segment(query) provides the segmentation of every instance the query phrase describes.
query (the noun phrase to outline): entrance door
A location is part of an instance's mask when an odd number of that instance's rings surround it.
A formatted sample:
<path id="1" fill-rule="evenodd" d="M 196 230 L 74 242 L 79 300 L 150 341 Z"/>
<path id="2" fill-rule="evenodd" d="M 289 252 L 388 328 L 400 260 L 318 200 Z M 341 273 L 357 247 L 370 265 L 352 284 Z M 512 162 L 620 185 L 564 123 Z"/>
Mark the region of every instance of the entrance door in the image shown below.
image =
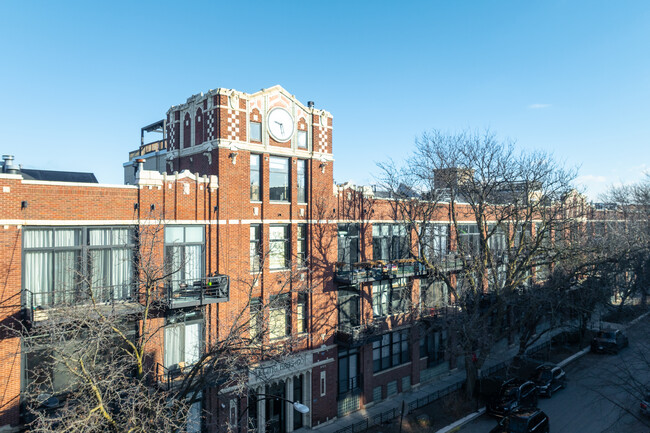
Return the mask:
<path id="1" fill-rule="evenodd" d="M 285 395 L 285 383 L 283 381 L 276 384 L 272 385 L 266 387 L 266 409 L 267 433 L 286 433 L 286 405 L 285 400 L 281 400 L 286 397 Z M 282 397 L 280 398 L 274 398 L 273 396 Z"/>

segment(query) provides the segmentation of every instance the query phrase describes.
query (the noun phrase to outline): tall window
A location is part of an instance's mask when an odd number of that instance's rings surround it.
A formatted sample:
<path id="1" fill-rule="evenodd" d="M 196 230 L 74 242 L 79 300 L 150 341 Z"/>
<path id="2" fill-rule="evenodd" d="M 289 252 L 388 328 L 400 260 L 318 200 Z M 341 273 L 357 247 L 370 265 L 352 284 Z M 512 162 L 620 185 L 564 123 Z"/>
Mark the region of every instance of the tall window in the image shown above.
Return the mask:
<path id="1" fill-rule="evenodd" d="M 409 254 L 409 239 L 407 226 L 400 224 L 373 224 L 373 255 L 375 260 L 385 260 L 385 261 L 408 258 Z"/>
<path id="2" fill-rule="evenodd" d="M 347 264 L 355 263 L 359 261 L 359 224 L 338 224 L 338 261 Z"/>
<path id="3" fill-rule="evenodd" d="M 488 243 L 493 255 L 507 251 L 507 242 L 506 233 L 502 225 L 498 224 L 495 228 L 495 224 L 488 224 L 488 234 L 489 236 Z"/>
<path id="4" fill-rule="evenodd" d="M 254 272 L 259 271 L 261 262 L 261 247 L 260 243 L 261 237 L 261 226 L 256 224 L 250 224 L 250 245 L 249 249 L 250 257 L 250 270 Z"/>
<path id="5" fill-rule="evenodd" d="M 261 172 L 260 168 L 261 164 L 261 155 L 251 154 L 250 157 L 250 201 L 261 201 L 261 195 L 260 191 L 261 185 Z"/>
<path id="6" fill-rule="evenodd" d="M 448 288 L 446 284 L 442 281 L 436 280 L 421 280 L 421 303 L 424 308 L 437 308 L 448 305 L 449 301 Z"/>
<path id="7" fill-rule="evenodd" d="M 199 359 L 201 351 L 203 320 L 202 313 L 198 311 L 188 313 L 182 313 L 176 316 L 168 317 L 164 335 L 164 366 L 168 369 L 172 369 L 179 368 L 196 363 Z"/>
<path id="8" fill-rule="evenodd" d="M 423 237 L 424 243 L 423 247 L 426 257 L 430 260 L 443 257 L 447 255 L 449 251 L 449 226 L 445 224 L 430 224 L 423 228 Z"/>
<path id="9" fill-rule="evenodd" d="M 384 280 L 373 283 L 372 301 L 373 313 L 373 317 L 379 317 L 406 312 L 410 309 L 411 303 L 411 291 L 406 278 L 401 278 L 392 280 Z"/>
<path id="10" fill-rule="evenodd" d="M 261 126 L 262 126 L 260 122 L 250 122 L 250 141 L 261 142 L 262 140 L 262 130 Z"/>
<path id="11" fill-rule="evenodd" d="M 306 333 L 308 330 L 308 324 L 307 320 L 308 316 L 308 295 L 304 292 L 299 292 L 297 300 L 297 312 L 296 317 L 297 333 Z"/>
<path id="12" fill-rule="evenodd" d="M 296 252 L 298 263 L 298 265 L 302 267 L 307 265 L 307 224 L 297 224 L 297 247 Z"/>
<path id="13" fill-rule="evenodd" d="M 339 373 L 338 394 L 341 395 L 360 387 L 360 383 L 359 378 L 360 374 L 359 369 L 359 349 L 349 349 L 347 350 L 339 350 L 338 355 L 338 371 Z"/>
<path id="14" fill-rule="evenodd" d="M 291 316 L 290 293 L 283 293 L 285 294 L 273 295 L 270 298 L 269 313 L 269 337 L 273 339 L 283 338 L 291 334 Z"/>
<path id="15" fill-rule="evenodd" d="M 269 230 L 270 250 L 269 259 L 270 265 L 270 269 L 283 269 L 288 266 L 288 262 L 289 254 L 288 255 L 289 240 L 288 225 L 279 225 L 275 226 L 270 226 Z"/>
<path id="16" fill-rule="evenodd" d="M 382 340 L 373 342 L 373 371 L 378 372 L 410 361 L 410 349 L 409 334 L 408 330 L 403 330 L 382 335 Z"/>
<path id="17" fill-rule="evenodd" d="M 280 157 L 269 157 L 269 179 L 270 201 L 289 201 L 289 159 Z"/>
<path id="18" fill-rule="evenodd" d="M 480 236 L 479 229 L 477 224 L 458 224 L 458 236 L 459 249 L 461 253 L 470 255 L 474 254 L 478 254 L 480 250 Z"/>
<path id="19" fill-rule="evenodd" d="M 203 279 L 204 259 L 204 228 L 201 226 L 167 226 L 165 229 L 165 244 L 166 264 L 170 273 L 172 274 L 170 281 L 173 290 L 181 289 L 181 285 L 190 285 L 194 282 Z"/>
<path id="20" fill-rule="evenodd" d="M 353 288 L 346 290 L 346 288 L 340 288 L 338 292 L 338 323 L 341 328 L 352 328 L 360 325 L 360 312 L 359 295 L 358 291 Z"/>
<path id="21" fill-rule="evenodd" d="M 97 302 L 105 302 L 111 299 L 126 299 L 131 297 L 133 281 L 133 229 L 121 227 L 117 228 L 100 228 L 64 227 L 54 228 L 24 229 L 23 238 L 24 259 L 23 278 L 25 301 L 31 308 L 46 307 L 81 302 L 89 299 L 90 289 Z"/>
<path id="22" fill-rule="evenodd" d="M 297 160 L 297 199 L 299 203 L 307 203 L 307 184 L 308 180 L 307 173 L 307 160 Z"/>
<path id="23" fill-rule="evenodd" d="M 256 342 L 261 343 L 261 339 L 263 335 L 262 330 L 263 322 L 263 318 L 262 301 L 260 297 L 252 297 L 250 303 L 250 320 L 249 324 L 250 330 L 250 336 L 251 340 Z"/>
<path id="24" fill-rule="evenodd" d="M 445 352 L 447 347 L 447 330 L 442 330 L 436 332 L 428 333 L 423 336 L 420 341 L 420 357 L 428 357 L 427 366 L 430 367 L 440 364 L 444 361 Z"/>

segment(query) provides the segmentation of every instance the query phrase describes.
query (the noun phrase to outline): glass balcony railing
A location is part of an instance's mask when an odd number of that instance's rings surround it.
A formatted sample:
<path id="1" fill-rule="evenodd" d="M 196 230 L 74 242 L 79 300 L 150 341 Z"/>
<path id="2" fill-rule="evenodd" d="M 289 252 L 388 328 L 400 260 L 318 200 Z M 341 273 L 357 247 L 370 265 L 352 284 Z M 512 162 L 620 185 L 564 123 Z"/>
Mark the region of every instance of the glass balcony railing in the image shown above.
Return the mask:
<path id="1" fill-rule="evenodd" d="M 423 277 L 427 275 L 426 267 L 421 263 L 406 258 L 404 261 L 397 261 L 386 263 L 379 261 L 360 262 L 352 264 L 338 263 L 334 278 L 336 282 L 343 284 L 351 285 L 359 283 L 377 281 L 388 279 L 408 277 Z"/>
<path id="2" fill-rule="evenodd" d="M 170 281 L 167 286 L 167 302 L 170 309 L 205 305 L 214 303 L 227 302 L 229 299 L 229 277 L 225 275 L 213 275 L 199 280 L 189 281 Z"/>

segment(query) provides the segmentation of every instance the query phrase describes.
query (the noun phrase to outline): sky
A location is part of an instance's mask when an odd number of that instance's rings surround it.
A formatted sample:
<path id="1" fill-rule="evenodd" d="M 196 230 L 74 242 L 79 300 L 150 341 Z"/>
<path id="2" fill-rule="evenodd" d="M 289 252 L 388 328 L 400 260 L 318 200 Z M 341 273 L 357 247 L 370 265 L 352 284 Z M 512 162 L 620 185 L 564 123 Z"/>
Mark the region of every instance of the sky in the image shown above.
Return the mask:
<path id="1" fill-rule="evenodd" d="M 11 154 L 26 168 L 94 172 L 101 183 L 123 184 L 123 164 L 139 145 L 140 128 L 164 117 L 169 107 L 185 102 L 189 96 L 215 88 L 231 88 L 250 93 L 279 84 L 303 102 L 314 101 L 316 107 L 333 113 L 334 181 L 369 185 L 379 173 L 377 164 L 390 158 L 400 161 L 413 149 L 415 139 L 433 128 L 447 132 L 489 129 L 503 139 L 514 140 L 519 149 L 548 151 L 562 164 L 580 169 L 576 184 L 594 201 L 610 186 L 640 181 L 650 169 L 650 3 L 646 1 L 551 0 L 539 1 L 291 1 L 121 2 L 0 0 L 0 153 Z"/>

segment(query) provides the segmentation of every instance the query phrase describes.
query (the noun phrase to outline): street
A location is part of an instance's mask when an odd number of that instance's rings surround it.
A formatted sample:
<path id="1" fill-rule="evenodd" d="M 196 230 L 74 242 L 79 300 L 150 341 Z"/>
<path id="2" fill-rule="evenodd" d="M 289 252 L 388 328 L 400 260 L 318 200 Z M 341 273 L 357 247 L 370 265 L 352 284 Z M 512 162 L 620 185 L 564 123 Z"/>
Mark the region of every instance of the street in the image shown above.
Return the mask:
<path id="1" fill-rule="evenodd" d="M 648 357 L 647 346 L 640 345 L 647 340 L 647 332 L 650 322 L 647 317 L 626 331 L 630 341 L 630 347 L 624 349 L 617 355 L 598 355 L 590 353 L 566 367 L 568 382 L 566 388 L 555 393 L 551 399 L 540 397 L 538 406 L 550 417 L 550 431 L 554 433 L 601 432 L 647 433 L 650 429 L 650 420 L 645 421 L 646 425 L 634 416 L 639 416 L 639 400 L 625 391 L 635 384 L 626 378 L 628 366 L 642 384 L 648 383 L 648 361 L 640 361 L 640 353 Z M 496 424 L 496 420 L 484 414 L 459 430 L 465 433 L 488 433 Z"/>

